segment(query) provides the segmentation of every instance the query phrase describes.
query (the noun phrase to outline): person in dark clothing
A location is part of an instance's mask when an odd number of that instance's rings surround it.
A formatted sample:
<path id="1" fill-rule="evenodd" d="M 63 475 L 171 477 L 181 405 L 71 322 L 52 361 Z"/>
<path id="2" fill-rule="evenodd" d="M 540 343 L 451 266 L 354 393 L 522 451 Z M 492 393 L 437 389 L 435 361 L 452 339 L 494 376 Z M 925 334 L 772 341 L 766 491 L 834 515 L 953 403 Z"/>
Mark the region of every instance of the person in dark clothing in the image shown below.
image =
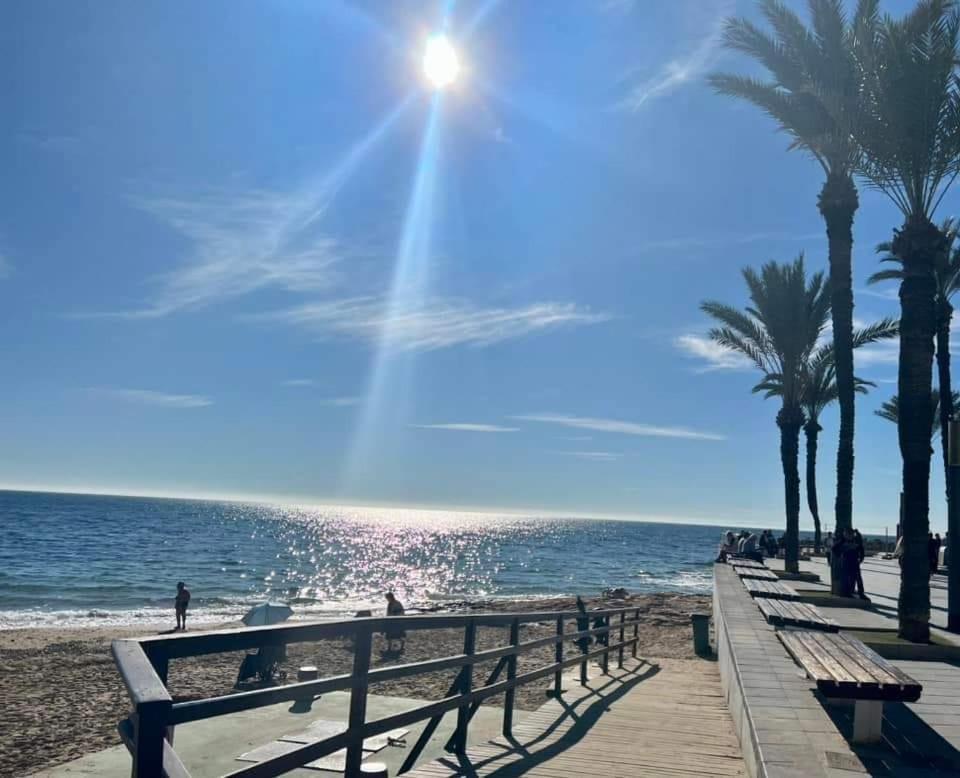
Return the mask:
<path id="1" fill-rule="evenodd" d="M 939 565 L 939 554 L 940 544 L 939 535 L 935 539 L 933 533 L 928 533 L 928 550 L 930 570 L 930 576 L 937 572 Z"/>
<path id="2" fill-rule="evenodd" d="M 842 533 L 838 532 L 831 551 L 837 560 L 840 574 L 840 596 L 847 597 L 852 596 L 856 579 L 857 561 L 859 551 L 854 539 L 853 533 L 850 528 L 846 528 Z"/>
<path id="3" fill-rule="evenodd" d="M 856 572 L 855 579 L 856 591 L 861 599 L 868 599 L 865 592 L 862 575 L 861 566 L 865 556 L 865 546 L 863 538 L 858 529 L 853 529 L 853 538 L 857 548 L 856 564 L 855 568 Z"/>
<path id="4" fill-rule="evenodd" d="M 580 632 L 590 629 L 590 620 L 586 610 L 585 604 L 579 594 L 576 599 L 576 606 L 578 611 L 578 615 L 576 619 L 577 631 Z M 592 641 L 591 636 L 584 636 L 577 639 L 575 643 L 582 653 L 586 654 Z"/>

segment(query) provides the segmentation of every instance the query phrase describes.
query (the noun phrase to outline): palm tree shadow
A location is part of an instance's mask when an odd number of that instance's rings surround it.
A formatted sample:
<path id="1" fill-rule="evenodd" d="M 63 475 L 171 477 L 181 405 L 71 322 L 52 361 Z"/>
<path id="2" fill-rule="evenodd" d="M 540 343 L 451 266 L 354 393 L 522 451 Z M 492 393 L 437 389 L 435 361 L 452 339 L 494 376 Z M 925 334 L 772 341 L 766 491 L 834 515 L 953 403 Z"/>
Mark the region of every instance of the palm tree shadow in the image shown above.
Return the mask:
<path id="1" fill-rule="evenodd" d="M 960 775 L 960 751 L 903 703 L 888 702 L 884 704 L 882 732 L 882 742 L 875 744 L 855 744 L 851 742 L 853 727 L 853 707 L 831 704 L 815 692 L 831 719 L 850 744 L 851 749 L 861 761 L 871 776 L 897 776 L 919 772 L 926 775 L 928 771 L 945 774 Z"/>
<path id="2" fill-rule="evenodd" d="M 485 745 L 501 749 L 501 753 L 472 761 L 469 753 L 448 757 L 440 760 L 442 764 L 464 778 L 478 778 L 480 769 L 485 778 L 509 778 L 522 775 L 579 742 L 587 735 L 591 728 L 614 703 L 636 686 L 660 672 L 660 667 L 654 664 L 644 663 L 615 678 L 598 677 L 591 679 L 586 686 L 590 692 L 571 703 L 558 699 L 563 712 L 534 738 L 523 742 L 509 736 Z M 572 719 L 572 725 L 557 739 L 542 748 L 534 750 L 536 745 L 549 738 L 562 724 Z M 496 766 L 497 761 L 510 759 L 507 763 Z"/>

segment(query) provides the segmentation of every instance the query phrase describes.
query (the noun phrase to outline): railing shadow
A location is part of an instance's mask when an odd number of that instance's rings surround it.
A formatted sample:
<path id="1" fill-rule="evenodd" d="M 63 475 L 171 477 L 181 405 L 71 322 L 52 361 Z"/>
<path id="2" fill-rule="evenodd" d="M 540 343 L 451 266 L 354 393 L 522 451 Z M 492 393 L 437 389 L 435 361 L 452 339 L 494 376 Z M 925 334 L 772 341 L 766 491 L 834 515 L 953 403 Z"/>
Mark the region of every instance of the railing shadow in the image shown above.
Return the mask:
<path id="1" fill-rule="evenodd" d="M 438 761 L 456 776 L 467 778 L 478 778 L 480 769 L 486 778 L 509 778 L 522 775 L 539 765 L 553 758 L 583 740 L 593 726 L 613 704 L 642 682 L 651 678 L 660 672 L 659 665 L 644 663 L 620 672 L 615 677 L 599 676 L 590 679 L 585 687 L 589 691 L 570 703 L 561 698 L 556 699 L 563 712 L 534 738 L 522 742 L 515 737 L 509 736 L 487 744 L 487 748 L 499 748 L 502 752 L 492 756 L 472 760 L 469 753 L 442 758 Z M 560 737 L 541 748 L 536 748 L 537 744 L 547 740 L 568 720 L 572 720 L 572 724 Z M 496 767 L 496 762 L 508 759 L 512 761 Z"/>

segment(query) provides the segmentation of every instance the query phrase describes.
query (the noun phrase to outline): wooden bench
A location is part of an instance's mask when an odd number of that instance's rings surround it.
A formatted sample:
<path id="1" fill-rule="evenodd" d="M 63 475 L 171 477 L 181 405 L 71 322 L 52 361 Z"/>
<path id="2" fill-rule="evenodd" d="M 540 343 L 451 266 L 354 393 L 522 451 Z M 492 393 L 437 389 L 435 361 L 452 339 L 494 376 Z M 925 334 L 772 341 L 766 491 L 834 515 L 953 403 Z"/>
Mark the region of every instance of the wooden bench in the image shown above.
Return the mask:
<path id="1" fill-rule="evenodd" d="M 806 603 L 759 597 L 754 600 L 768 622 L 775 626 L 789 626 L 816 629 L 831 632 L 838 632 L 838 624 L 824 617 L 816 606 Z"/>
<path id="2" fill-rule="evenodd" d="M 750 579 L 759 580 L 778 581 L 779 577 L 774 572 L 764 568 L 759 568 L 741 567 L 735 564 L 734 570 L 741 579 Z"/>
<path id="3" fill-rule="evenodd" d="M 859 640 L 845 635 L 806 631 L 779 631 L 778 636 L 789 653 L 816 684 L 818 689 L 825 697 L 854 700 L 854 720 L 853 743 L 877 742 L 881 739 L 882 707 L 885 701 L 914 702 L 920 698 L 923 686 L 881 657 Z"/>
<path id="4" fill-rule="evenodd" d="M 767 569 L 764 563 L 758 562 L 756 560 L 746 557 L 742 557 L 731 554 L 727 556 L 727 561 L 731 566 L 735 566 L 757 568 Z"/>
<path id="5" fill-rule="evenodd" d="M 796 591 L 779 581 L 771 581 L 740 578 L 743 584 L 751 596 L 783 600 L 799 600 L 800 598 Z"/>

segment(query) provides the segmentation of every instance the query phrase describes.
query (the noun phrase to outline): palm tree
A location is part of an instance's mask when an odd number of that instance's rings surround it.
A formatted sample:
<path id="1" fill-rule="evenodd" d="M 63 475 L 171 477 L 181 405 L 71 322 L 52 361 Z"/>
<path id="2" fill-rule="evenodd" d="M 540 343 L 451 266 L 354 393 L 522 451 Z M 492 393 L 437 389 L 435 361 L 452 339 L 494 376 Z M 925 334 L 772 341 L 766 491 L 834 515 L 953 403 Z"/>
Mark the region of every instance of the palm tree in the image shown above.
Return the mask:
<path id="1" fill-rule="evenodd" d="M 806 419 L 802 407 L 803 369 L 814 350 L 830 316 L 830 299 L 823 273 L 815 273 L 807 280 L 802 253 L 794 262 L 781 265 L 774 262 L 766 263 L 758 273 L 750 267 L 741 271 L 749 291 L 750 306 L 742 310 L 714 301 L 705 301 L 700 308 L 720 323 L 708 333 L 715 342 L 747 357 L 764 375 L 753 391 L 781 397 L 781 407 L 776 419 L 780 432 L 780 451 L 784 479 L 786 524 L 785 570 L 798 572 L 798 542 L 800 499 L 798 460 L 799 432 Z M 770 391 L 773 383 L 778 386 L 775 392 Z"/>
<path id="2" fill-rule="evenodd" d="M 815 528 L 815 551 L 820 552 L 822 536 L 816 482 L 816 467 L 819 433 L 823 430 L 818 421 L 823 411 L 837 399 L 834 344 L 830 342 L 820 345 L 812 354 L 802 369 L 802 385 L 800 402 L 806 418 L 803 428 L 806 439 L 806 475 L 805 479 L 807 502 Z M 895 337 L 898 331 L 898 325 L 895 319 L 887 318 L 867 327 L 855 331 L 853 340 L 854 348 Z M 781 396 L 782 382 L 775 376 L 757 385 L 766 391 L 766 397 Z M 856 392 L 865 394 L 874 383 L 855 377 Z"/>
<path id="3" fill-rule="evenodd" d="M 772 35 L 743 18 L 728 19 L 724 32 L 725 46 L 751 56 L 769 71 L 770 80 L 729 74 L 713 74 L 709 81 L 719 93 L 747 100 L 763 110 L 793 139 L 789 147 L 807 152 L 822 168 L 826 179 L 818 197 L 818 208 L 825 222 L 829 248 L 830 287 L 840 421 L 837 462 L 836 529 L 852 526 L 852 503 L 854 460 L 855 392 L 853 356 L 852 226 L 859 199 L 852 175 L 860 155 L 855 131 L 863 111 L 860 68 L 857 54 L 861 40 L 872 38 L 878 19 L 878 0 L 861 0 L 851 21 L 844 14 L 841 0 L 808 0 L 812 30 L 778 0 L 759 0 L 759 9 L 772 29 Z"/>
<path id="4" fill-rule="evenodd" d="M 866 109 L 855 129 L 863 152 L 856 170 L 897 205 L 904 217 L 903 226 L 893 234 L 892 252 L 902 260 L 900 352 L 898 378 L 899 412 L 898 434 L 903 463 L 904 516 L 902 530 L 904 550 L 898 607 L 900 637 L 917 642 L 928 642 L 930 610 L 927 547 L 929 524 L 929 493 L 932 368 L 936 327 L 936 285 L 934 267 L 947 248 L 947 236 L 932 222 L 935 210 L 957 174 L 960 145 L 960 100 L 954 68 L 958 58 L 958 19 L 949 0 L 920 0 L 914 10 L 900 21 L 885 17 L 870 42 L 861 41 L 860 52 Z"/>
<path id="5" fill-rule="evenodd" d="M 880 408 L 874 411 L 875 415 L 898 425 L 900 416 L 899 409 L 899 395 L 894 395 L 888 400 L 883 402 Z M 940 428 L 938 413 L 942 395 L 938 389 L 934 389 L 931 393 L 932 424 L 930 430 L 931 445 Z M 953 390 L 951 400 L 955 406 L 960 404 L 960 392 Z M 942 437 L 940 445 L 944 445 Z"/>
<path id="6" fill-rule="evenodd" d="M 940 228 L 947 240 L 944 252 L 936 258 L 934 267 L 936 318 L 936 353 L 939 387 L 939 399 L 934 408 L 934 424 L 939 426 L 941 432 L 943 463 L 946 482 L 949 482 L 949 467 L 948 450 L 949 422 L 957 406 L 952 389 L 950 352 L 950 333 L 953 311 L 951 299 L 960 287 L 960 249 L 954 247 L 957 235 L 957 226 L 953 219 L 945 219 Z M 902 258 L 893 253 L 892 241 L 879 244 L 876 251 L 886 254 L 880 261 L 900 264 L 899 268 L 888 269 L 873 274 L 867 281 L 871 284 L 886 280 L 902 281 L 904 277 Z M 946 496 L 949 503 L 949 488 Z"/>

